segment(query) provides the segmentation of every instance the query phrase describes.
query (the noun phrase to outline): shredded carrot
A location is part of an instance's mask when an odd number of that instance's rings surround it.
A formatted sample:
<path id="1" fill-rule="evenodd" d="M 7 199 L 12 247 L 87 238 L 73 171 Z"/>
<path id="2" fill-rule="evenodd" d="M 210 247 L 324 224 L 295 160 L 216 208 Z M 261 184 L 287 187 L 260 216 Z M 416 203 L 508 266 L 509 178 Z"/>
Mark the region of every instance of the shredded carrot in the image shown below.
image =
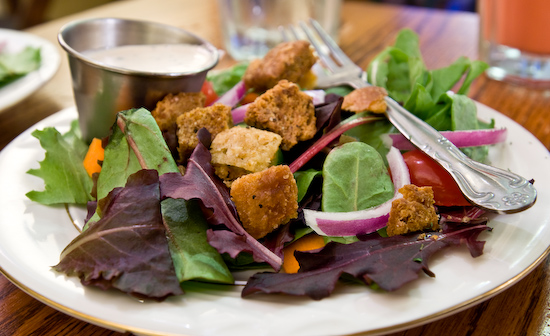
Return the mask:
<path id="1" fill-rule="evenodd" d="M 312 233 L 300 238 L 283 249 L 283 263 L 282 267 L 285 273 L 296 273 L 300 267 L 299 264 L 294 255 L 294 251 L 308 251 L 318 249 L 324 247 L 325 243 L 323 237 L 320 236 L 314 233 Z"/>
<path id="2" fill-rule="evenodd" d="M 91 143 L 89 147 L 88 151 L 83 161 L 84 167 L 89 175 L 90 176 L 97 172 L 98 174 L 101 170 L 101 166 L 98 161 L 104 161 L 104 148 L 102 147 L 102 143 L 101 139 L 94 138 Z"/>

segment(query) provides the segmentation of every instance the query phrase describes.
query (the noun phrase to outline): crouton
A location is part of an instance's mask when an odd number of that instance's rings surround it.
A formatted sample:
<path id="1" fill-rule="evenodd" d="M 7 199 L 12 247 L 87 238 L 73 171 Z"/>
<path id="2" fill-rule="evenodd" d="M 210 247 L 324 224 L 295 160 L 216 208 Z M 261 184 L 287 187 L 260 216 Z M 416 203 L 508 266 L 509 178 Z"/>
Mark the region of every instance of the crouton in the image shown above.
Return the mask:
<path id="1" fill-rule="evenodd" d="M 219 133 L 232 127 L 233 123 L 231 112 L 231 107 L 218 103 L 211 106 L 196 108 L 179 116 L 176 121 L 177 125 L 178 150 L 181 161 L 185 161 L 191 154 L 198 143 L 197 132 L 204 127 L 209 131 L 213 138 Z"/>
<path id="2" fill-rule="evenodd" d="M 285 79 L 292 82 L 312 86 L 315 82 L 312 78 L 311 67 L 315 64 L 317 60 L 311 49 L 310 43 L 306 41 L 301 40 L 282 43 L 272 49 L 261 59 L 255 60 L 250 63 L 244 75 L 243 79 L 247 88 L 251 88 L 260 93 L 275 86 L 280 80 Z"/>
<path id="3" fill-rule="evenodd" d="M 220 133 L 213 139 L 210 150 L 212 157 L 211 161 L 216 174 L 230 186 L 232 181 L 243 175 L 264 170 L 273 164 L 274 159 L 281 143 L 281 138 L 278 134 L 271 132 L 248 127 L 235 126 Z"/>
<path id="4" fill-rule="evenodd" d="M 376 113 L 384 113 L 387 107 L 385 97 L 388 95 L 386 90 L 382 87 L 370 86 L 354 90 L 354 91 L 345 96 L 342 105 L 342 109 L 357 113 L 365 111 Z"/>
<path id="5" fill-rule="evenodd" d="M 312 98 L 301 91 L 297 85 L 286 80 L 281 80 L 276 86 L 261 95 L 248 105 L 244 121 L 248 125 L 278 133 L 282 138 L 282 143 L 281 148 L 287 151 L 299 142 L 311 139 L 317 133 L 315 111 Z"/>
<path id="6" fill-rule="evenodd" d="M 433 230 L 439 229 L 439 218 L 435 211 L 434 204 L 433 191 L 431 187 L 420 187 L 410 184 L 398 189 L 403 197 L 393 201 L 386 230 L 389 236 L 399 235 L 426 229 Z"/>
<path id="7" fill-rule="evenodd" d="M 233 182 L 230 193 L 231 197 L 235 204 L 239 216 L 245 230 L 254 238 L 259 239 L 265 236 L 281 225 L 288 223 L 292 219 L 297 218 L 297 211 L 298 207 L 297 196 L 298 189 L 293 175 L 288 166 L 281 165 L 271 167 L 263 171 L 242 176 Z"/>
<path id="8" fill-rule="evenodd" d="M 160 101 L 156 105 L 155 109 L 151 112 L 157 123 L 161 131 L 166 131 L 175 125 L 177 118 L 182 114 L 195 108 L 204 106 L 206 97 L 202 92 L 188 93 L 190 92 L 183 92 L 176 94 L 168 94 Z"/>

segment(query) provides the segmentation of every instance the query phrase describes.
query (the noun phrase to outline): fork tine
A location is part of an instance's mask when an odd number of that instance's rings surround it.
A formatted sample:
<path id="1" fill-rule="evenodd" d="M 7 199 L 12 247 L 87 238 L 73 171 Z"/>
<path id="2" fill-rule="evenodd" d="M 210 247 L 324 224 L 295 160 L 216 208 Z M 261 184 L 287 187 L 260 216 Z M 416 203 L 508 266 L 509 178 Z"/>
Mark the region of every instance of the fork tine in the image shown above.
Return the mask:
<path id="1" fill-rule="evenodd" d="M 325 43 L 331 52 L 334 58 L 343 66 L 351 65 L 356 66 L 354 62 L 347 56 L 337 44 L 330 36 L 321 26 L 316 20 L 310 18 L 310 24 Z"/>
<path id="2" fill-rule="evenodd" d="M 297 32 L 296 28 L 293 25 L 289 25 L 289 29 L 292 34 L 294 39 L 297 40 L 303 39 L 299 36 L 298 30 Z"/>
<path id="3" fill-rule="evenodd" d="M 283 41 L 286 42 L 290 41 L 291 40 L 288 35 L 286 29 L 285 30 L 284 26 L 280 26 L 279 25 L 278 30 L 281 35 Z"/>
<path id="4" fill-rule="evenodd" d="M 318 55 L 320 59 L 325 65 L 328 69 L 332 71 L 336 71 L 339 67 L 334 61 L 329 54 L 326 53 L 326 52 L 312 33 L 310 29 L 304 22 L 300 21 L 299 24 L 306 35 L 308 40 L 312 44 Z"/>

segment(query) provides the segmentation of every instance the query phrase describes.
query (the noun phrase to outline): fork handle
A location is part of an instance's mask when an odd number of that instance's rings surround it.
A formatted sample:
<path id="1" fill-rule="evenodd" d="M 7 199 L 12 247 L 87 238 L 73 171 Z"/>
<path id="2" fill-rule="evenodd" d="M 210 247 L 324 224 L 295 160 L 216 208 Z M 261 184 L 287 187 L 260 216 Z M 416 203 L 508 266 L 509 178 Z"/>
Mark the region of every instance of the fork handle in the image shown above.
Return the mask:
<path id="1" fill-rule="evenodd" d="M 524 210 L 533 205 L 538 194 L 530 181 L 512 172 L 488 165 L 480 163 L 469 158 L 452 143 L 431 126 L 408 111 L 390 97 L 386 97 L 387 108 L 386 115 L 389 120 L 410 142 L 440 164 L 454 178 L 465 197 L 473 204 L 489 211 L 500 213 L 512 213 Z M 359 78 L 348 84 L 356 88 L 370 86 L 366 82 Z"/>

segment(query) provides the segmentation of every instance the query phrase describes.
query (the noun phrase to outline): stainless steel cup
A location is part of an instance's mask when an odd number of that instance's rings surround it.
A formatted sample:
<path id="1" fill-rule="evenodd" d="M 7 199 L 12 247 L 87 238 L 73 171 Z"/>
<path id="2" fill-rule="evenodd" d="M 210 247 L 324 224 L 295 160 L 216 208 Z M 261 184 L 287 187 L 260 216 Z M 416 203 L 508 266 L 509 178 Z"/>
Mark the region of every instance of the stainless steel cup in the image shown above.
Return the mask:
<path id="1" fill-rule="evenodd" d="M 67 51 L 75 100 L 79 116 L 79 123 L 82 133 L 83 139 L 89 142 L 94 137 L 100 138 L 106 136 L 115 119 L 117 112 L 128 109 L 144 107 L 152 111 L 156 103 L 168 93 L 189 92 L 199 92 L 208 71 L 218 63 L 219 54 L 216 48 L 208 42 L 182 29 L 157 23 L 113 18 L 97 18 L 72 22 L 62 27 L 58 35 L 58 42 Z M 95 60 L 86 55 L 86 51 L 110 48 L 127 45 L 158 44 L 182 44 L 200 45 L 213 54 L 211 63 L 192 71 L 179 73 L 156 73 L 130 70 L 106 65 Z"/>

